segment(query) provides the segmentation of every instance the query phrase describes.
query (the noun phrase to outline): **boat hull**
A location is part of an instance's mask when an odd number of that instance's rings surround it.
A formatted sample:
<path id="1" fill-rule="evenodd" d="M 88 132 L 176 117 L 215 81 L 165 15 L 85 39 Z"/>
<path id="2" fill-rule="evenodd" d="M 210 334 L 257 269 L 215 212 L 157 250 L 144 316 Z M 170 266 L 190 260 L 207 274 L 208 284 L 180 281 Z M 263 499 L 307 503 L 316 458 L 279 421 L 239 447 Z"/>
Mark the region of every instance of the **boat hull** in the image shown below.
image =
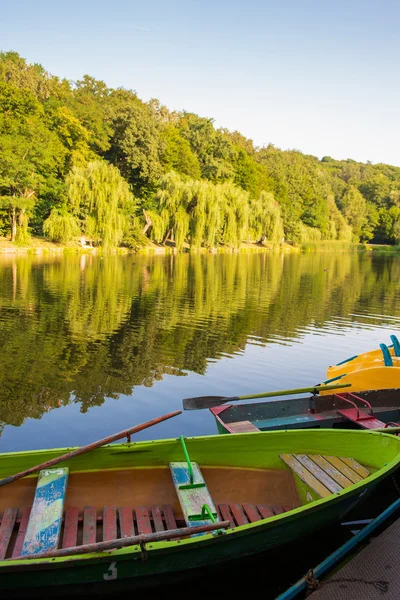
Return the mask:
<path id="1" fill-rule="evenodd" d="M 232 561 L 262 553 L 275 551 L 331 524 L 335 524 L 397 468 L 400 462 L 400 438 L 376 433 L 323 431 L 282 431 L 266 433 L 190 438 L 186 440 L 190 456 L 206 469 L 218 467 L 230 470 L 235 469 L 239 475 L 245 468 L 254 471 L 256 478 L 260 469 L 287 473 L 287 467 L 283 466 L 280 454 L 301 452 L 352 457 L 369 468 L 370 476 L 339 492 L 317 500 L 307 499 L 308 503 L 264 519 L 228 530 L 222 535 L 207 534 L 203 536 L 154 543 L 95 553 L 53 558 L 40 558 L 0 561 L 0 590 L 8 597 L 28 594 L 31 598 L 35 592 L 44 589 L 59 590 L 70 595 L 77 589 L 82 594 L 101 585 L 103 593 L 116 585 L 136 587 L 150 581 L 154 585 L 162 585 L 166 578 L 178 580 L 195 574 L 208 567 L 228 565 Z M 75 473 L 100 473 L 135 469 L 136 479 L 149 467 L 156 470 L 182 458 L 182 449 L 179 439 L 107 446 L 65 462 L 70 470 L 71 483 Z M 0 477 L 63 454 L 65 449 L 0 455 Z M 4 504 L 18 482 L 0 488 L 0 499 Z M 117 491 L 113 501 L 119 505 L 120 499 Z"/>
<path id="2" fill-rule="evenodd" d="M 348 404 L 342 401 L 334 394 L 322 396 L 280 400 L 272 400 L 261 402 L 230 404 L 223 405 L 210 409 L 216 421 L 219 434 L 236 433 L 230 425 L 235 422 L 248 421 L 261 431 L 271 431 L 283 429 L 344 428 L 354 428 L 355 425 L 338 413 L 338 409 L 348 408 Z M 376 417 L 386 423 L 400 421 L 400 389 L 371 390 L 358 394 L 361 398 L 366 399 L 372 406 Z"/>

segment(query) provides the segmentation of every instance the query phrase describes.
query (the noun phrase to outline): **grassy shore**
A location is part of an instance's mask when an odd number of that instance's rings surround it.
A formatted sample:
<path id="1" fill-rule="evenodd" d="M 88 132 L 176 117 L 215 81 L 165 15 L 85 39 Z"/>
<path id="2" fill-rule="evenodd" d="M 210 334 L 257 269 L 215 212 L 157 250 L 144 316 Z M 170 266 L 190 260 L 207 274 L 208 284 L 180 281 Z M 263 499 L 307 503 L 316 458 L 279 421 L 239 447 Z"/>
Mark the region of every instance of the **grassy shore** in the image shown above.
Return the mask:
<path id="1" fill-rule="evenodd" d="M 356 251 L 386 253 L 400 253 L 400 245 L 395 246 L 367 244 L 358 244 L 336 241 L 322 241 L 305 243 L 296 247 L 287 243 L 277 244 L 267 242 L 263 245 L 251 242 L 243 242 L 239 249 L 226 246 L 216 248 L 212 250 L 204 248 L 197 250 L 191 250 L 189 245 L 185 245 L 184 251 L 189 252 L 215 253 L 258 252 L 333 252 Z M 55 243 L 40 237 L 32 237 L 28 245 L 21 246 L 11 242 L 8 238 L 0 237 L 0 254 L 37 254 L 52 253 L 56 254 L 69 253 L 103 253 L 102 247 L 82 247 L 78 241 L 71 242 L 67 244 Z M 136 250 L 120 247 L 113 252 L 119 254 L 134 253 L 167 254 L 176 252 L 174 244 L 170 243 L 166 245 L 156 244 L 150 241 L 147 245 Z"/>

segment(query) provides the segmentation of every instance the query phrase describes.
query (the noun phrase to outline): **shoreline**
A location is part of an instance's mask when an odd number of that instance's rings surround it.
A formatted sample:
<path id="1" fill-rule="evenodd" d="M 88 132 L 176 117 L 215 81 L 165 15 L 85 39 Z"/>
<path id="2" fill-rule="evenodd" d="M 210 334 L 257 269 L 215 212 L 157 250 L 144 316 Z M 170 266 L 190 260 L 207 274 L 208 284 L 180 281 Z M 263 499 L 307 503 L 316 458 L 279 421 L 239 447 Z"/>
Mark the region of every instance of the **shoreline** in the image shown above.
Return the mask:
<path id="1" fill-rule="evenodd" d="M 188 244 L 184 249 L 183 253 L 219 254 L 232 254 L 245 252 L 254 253 L 299 253 L 322 252 L 340 252 L 349 251 L 387 253 L 393 254 L 400 253 L 400 246 L 377 244 L 344 243 L 335 241 L 327 241 L 313 244 L 306 244 L 302 246 L 295 246 L 285 243 L 279 245 L 266 242 L 264 246 L 253 242 L 243 242 L 239 248 L 235 248 L 226 246 L 210 249 L 205 248 L 191 249 Z M 64 244 L 51 242 L 41 238 L 33 237 L 29 246 L 19 246 L 0 236 L 0 255 L 53 254 L 118 254 L 122 255 L 131 254 L 151 254 L 155 255 L 178 254 L 176 248 L 171 244 L 163 246 L 149 241 L 149 244 L 141 248 L 135 249 L 120 247 L 110 250 L 105 250 L 101 247 L 83 247 L 76 244 Z"/>

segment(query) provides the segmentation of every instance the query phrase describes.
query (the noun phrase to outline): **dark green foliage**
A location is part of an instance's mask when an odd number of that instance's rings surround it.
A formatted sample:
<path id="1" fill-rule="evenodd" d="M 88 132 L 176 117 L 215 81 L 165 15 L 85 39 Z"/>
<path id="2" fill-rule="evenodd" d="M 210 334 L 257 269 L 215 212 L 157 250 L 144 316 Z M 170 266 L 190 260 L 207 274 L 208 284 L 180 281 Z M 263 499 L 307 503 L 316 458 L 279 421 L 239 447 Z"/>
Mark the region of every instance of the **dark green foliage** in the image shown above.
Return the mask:
<path id="1" fill-rule="evenodd" d="M 192 151 L 189 142 L 181 136 L 178 130 L 172 125 L 168 125 L 164 130 L 162 135 L 163 147 L 161 154 L 161 160 L 166 171 L 173 170 L 181 174 L 186 175 L 194 179 L 200 179 L 201 173 L 200 164 L 196 154 Z"/>
<path id="2" fill-rule="evenodd" d="M 215 128 L 213 120 L 188 112 L 171 112 L 156 99 L 144 104 L 133 91 L 108 88 L 105 83 L 87 75 L 74 84 L 50 75 L 41 65 L 30 65 L 15 52 L 0 53 L 0 235 L 9 235 L 20 243 L 26 243 L 29 233 L 42 234 L 45 220 L 47 234 L 54 239 L 68 239 L 77 231 L 65 210 L 73 179 L 80 182 L 77 189 L 89 189 L 94 175 L 94 163 L 99 167 L 95 180 L 99 198 L 90 200 L 92 215 L 85 199 L 75 213 L 84 231 L 109 246 L 121 243 L 137 248 L 150 237 L 161 242 L 169 238 L 179 247 L 224 244 L 238 245 L 241 241 L 257 238 L 301 244 L 326 240 L 365 241 L 395 244 L 400 238 L 400 168 L 383 164 L 359 163 L 351 159 L 340 161 L 326 155 L 321 159 L 295 151 L 283 151 L 271 145 L 259 149 L 240 133 Z M 123 179 L 118 178 L 117 171 L 107 170 L 107 162 L 117 168 Z M 119 203 L 114 193 L 123 188 L 123 197 Z M 105 173 L 107 191 L 100 192 Z"/>

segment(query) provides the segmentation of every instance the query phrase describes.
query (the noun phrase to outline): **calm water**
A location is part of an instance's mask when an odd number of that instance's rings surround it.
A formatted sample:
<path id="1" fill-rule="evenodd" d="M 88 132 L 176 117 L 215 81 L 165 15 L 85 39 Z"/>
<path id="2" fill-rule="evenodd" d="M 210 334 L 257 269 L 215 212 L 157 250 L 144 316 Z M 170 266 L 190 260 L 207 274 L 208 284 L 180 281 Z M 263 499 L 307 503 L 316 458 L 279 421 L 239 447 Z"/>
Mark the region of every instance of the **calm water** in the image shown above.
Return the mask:
<path id="1" fill-rule="evenodd" d="M 183 397 L 211 394 L 220 395 L 244 394 L 284 388 L 313 385 L 325 379 L 326 367 L 348 356 L 375 347 L 381 341 L 389 343 L 389 333 L 400 331 L 400 258 L 393 256 L 369 256 L 362 254 L 321 254 L 288 256 L 249 255 L 215 256 L 120 257 L 70 256 L 62 257 L 0 256 L 0 451 L 81 445 L 178 408 Z M 192 411 L 138 435 L 135 439 L 143 439 L 217 432 L 212 418 L 208 411 Z"/>

